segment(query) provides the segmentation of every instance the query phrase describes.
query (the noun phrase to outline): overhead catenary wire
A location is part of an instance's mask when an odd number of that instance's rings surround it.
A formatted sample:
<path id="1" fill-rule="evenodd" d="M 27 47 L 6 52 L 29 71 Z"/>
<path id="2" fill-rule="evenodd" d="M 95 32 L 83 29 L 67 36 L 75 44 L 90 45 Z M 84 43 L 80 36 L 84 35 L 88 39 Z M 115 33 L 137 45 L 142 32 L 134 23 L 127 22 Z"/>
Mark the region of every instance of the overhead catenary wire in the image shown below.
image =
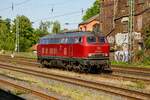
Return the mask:
<path id="1" fill-rule="evenodd" d="M 39 22 L 39 21 L 48 19 L 61 17 L 72 15 L 76 14 L 80 14 L 81 13 L 82 14 L 84 10 L 82 8 L 81 10 L 70 12 L 58 15 L 57 15 L 50 17 L 43 18 L 33 21 L 35 24 L 35 22 Z"/>
<path id="2" fill-rule="evenodd" d="M 8 7 L 2 8 L 1 7 L 0 11 L 4 11 L 10 9 L 14 9 L 14 5 L 15 7 L 18 6 L 22 5 L 30 1 L 32 0 L 24 0 L 24 1 L 17 3 L 12 3 L 12 5 Z"/>
<path id="3" fill-rule="evenodd" d="M 65 0 L 64 2 L 61 2 L 48 4 L 47 5 L 57 6 L 58 5 L 63 5 L 71 1 L 72 0 L 67 1 L 69 0 Z"/>

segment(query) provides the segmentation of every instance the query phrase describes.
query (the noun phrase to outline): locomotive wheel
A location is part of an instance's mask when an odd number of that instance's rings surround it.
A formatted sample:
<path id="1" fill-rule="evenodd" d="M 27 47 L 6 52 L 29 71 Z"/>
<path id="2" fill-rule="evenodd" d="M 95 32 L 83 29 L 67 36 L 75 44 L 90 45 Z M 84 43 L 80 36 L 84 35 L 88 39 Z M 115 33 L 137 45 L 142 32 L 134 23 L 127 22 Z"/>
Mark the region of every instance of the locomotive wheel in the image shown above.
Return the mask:
<path id="1" fill-rule="evenodd" d="M 88 66 L 87 73 L 91 73 L 91 66 Z"/>
<path id="2" fill-rule="evenodd" d="M 77 66 L 77 72 L 82 72 L 80 73 L 84 72 L 83 66 L 80 64 Z"/>
<path id="3" fill-rule="evenodd" d="M 80 70 L 80 69 L 79 65 L 76 65 L 75 67 L 75 64 L 73 68 L 75 72 L 79 72 Z"/>
<path id="4" fill-rule="evenodd" d="M 86 66 L 82 66 L 82 64 L 80 68 L 82 70 L 79 72 L 87 72 L 87 70 Z"/>
<path id="5" fill-rule="evenodd" d="M 45 67 L 49 67 L 48 66 L 47 64 L 49 63 L 45 60 L 44 60 L 42 61 L 41 62 L 42 66 L 40 66 L 41 68 Z"/>
<path id="6" fill-rule="evenodd" d="M 89 66 L 88 71 L 88 73 L 97 73 L 97 67 L 95 66 Z"/>
<path id="7" fill-rule="evenodd" d="M 82 68 L 84 68 L 84 72 L 87 73 L 88 73 L 88 67 L 86 65 Z"/>
<path id="8" fill-rule="evenodd" d="M 70 71 L 72 70 L 72 66 L 68 64 L 66 67 L 67 70 Z"/>
<path id="9" fill-rule="evenodd" d="M 98 69 L 98 73 L 102 73 L 104 70 L 103 66 L 101 65 L 99 65 Z"/>

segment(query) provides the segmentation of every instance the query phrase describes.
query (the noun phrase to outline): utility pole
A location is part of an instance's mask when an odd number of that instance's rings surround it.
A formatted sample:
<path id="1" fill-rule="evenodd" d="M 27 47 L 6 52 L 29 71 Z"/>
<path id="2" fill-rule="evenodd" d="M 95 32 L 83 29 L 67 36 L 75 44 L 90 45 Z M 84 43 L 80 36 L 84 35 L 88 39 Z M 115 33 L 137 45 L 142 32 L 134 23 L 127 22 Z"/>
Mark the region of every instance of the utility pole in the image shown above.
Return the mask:
<path id="1" fill-rule="evenodd" d="M 19 52 L 19 18 L 17 14 L 16 21 L 16 39 L 15 52 Z M 18 18 L 17 19 L 17 17 L 18 17 Z"/>
<path id="2" fill-rule="evenodd" d="M 132 63 L 133 51 L 133 36 L 134 22 L 134 7 L 135 1 L 133 0 L 128 0 L 129 4 L 129 14 L 130 12 L 129 16 L 129 20 L 128 27 L 129 27 L 128 32 L 128 46 L 129 44 L 128 49 L 128 63 Z"/>
<path id="3" fill-rule="evenodd" d="M 102 0 L 99 0 L 99 34 L 102 34 L 100 33 L 102 30 L 102 26 L 100 25 L 101 21 L 102 8 Z"/>
<path id="4" fill-rule="evenodd" d="M 115 29 L 115 21 L 117 9 L 118 4 L 118 0 L 114 0 L 114 4 L 113 13 L 113 29 Z"/>
<path id="5" fill-rule="evenodd" d="M 113 13 L 113 30 L 115 27 L 115 21 L 116 9 L 116 0 L 114 0 L 114 4 Z"/>

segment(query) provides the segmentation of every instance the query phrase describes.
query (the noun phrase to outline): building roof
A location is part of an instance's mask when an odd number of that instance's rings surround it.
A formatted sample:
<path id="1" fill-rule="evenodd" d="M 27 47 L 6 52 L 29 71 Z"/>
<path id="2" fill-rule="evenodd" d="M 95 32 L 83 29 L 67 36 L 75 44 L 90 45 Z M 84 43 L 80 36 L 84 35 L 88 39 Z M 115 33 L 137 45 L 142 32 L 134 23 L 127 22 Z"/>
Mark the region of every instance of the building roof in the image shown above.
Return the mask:
<path id="1" fill-rule="evenodd" d="M 94 20 L 99 20 L 99 14 L 98 14 L 94 16 L 85 21 L 80 23 L 79 25 L 85 24 L 89 23 Z"/>

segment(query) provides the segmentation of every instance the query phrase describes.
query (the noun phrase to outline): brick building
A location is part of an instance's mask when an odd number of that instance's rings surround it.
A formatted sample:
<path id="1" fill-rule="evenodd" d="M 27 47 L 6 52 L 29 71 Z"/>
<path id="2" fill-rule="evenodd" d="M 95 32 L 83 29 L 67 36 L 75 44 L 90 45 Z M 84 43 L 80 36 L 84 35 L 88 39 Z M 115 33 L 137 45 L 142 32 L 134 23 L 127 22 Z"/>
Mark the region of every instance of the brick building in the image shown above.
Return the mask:
<path id="1" fill-rule="evenodd" d="M 99 25 L 101 31 L 107 36 L 108 40 L 112 46 L 121 46 L 121 49 L 124 49 L 123 45 L 124 46 L 126 47 L 128 43 L 129 24 L 130 18 L 129 19 L 130 13 L 130 0 L 102 0 L 101 7 L 101 16 L 97 15 L 86 21 L 79 24 L 79 30 L 85 31 L 90 31 L 94 29 L 93 27 L 97 25 Z M 134 46 L 133 44 L 134 49 L 140 49 L 140 48 L 142 45 L 142 38 L 143 32 L 142 34 L 142 29 L 146 24 L 150 22 L 150 0 L 134 0 L 133 7 L 133 29 L 133 40 Z M 100 21 L 99 19 L 100 17 Z"/>
<path id="2" fill-rule="evenodd" d="M 87 20 L 79 24 L 79 30 L 82 31 L 93 31 L 95 27 L 96 28 L 98 24 L 99 27 L 99 15 L 96 15 Z"/>

